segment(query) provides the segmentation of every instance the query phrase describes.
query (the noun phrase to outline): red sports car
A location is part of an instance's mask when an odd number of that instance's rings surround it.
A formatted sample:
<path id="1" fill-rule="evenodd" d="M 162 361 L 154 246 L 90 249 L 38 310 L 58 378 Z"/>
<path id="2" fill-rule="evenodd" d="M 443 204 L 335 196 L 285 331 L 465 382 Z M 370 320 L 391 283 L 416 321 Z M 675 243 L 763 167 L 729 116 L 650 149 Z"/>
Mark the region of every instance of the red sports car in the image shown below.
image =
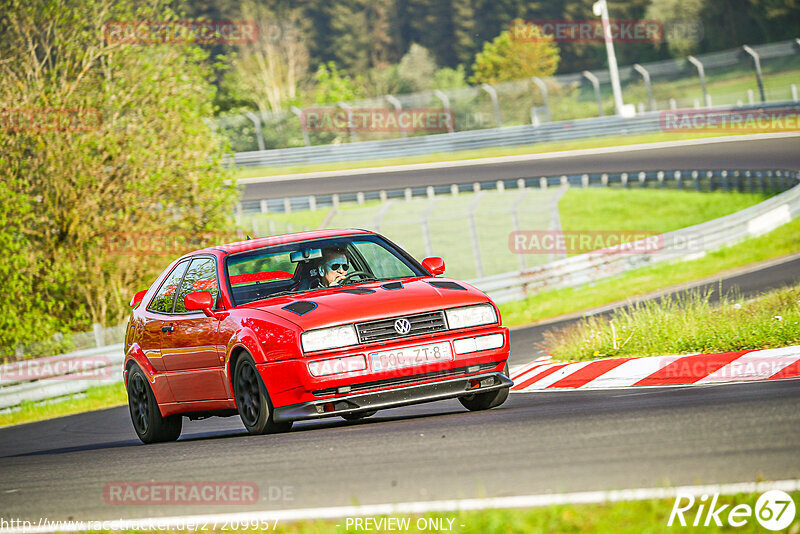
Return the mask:
<path id="1" fill-rule="evenodd" d="M 183 418 L 238 415 L 250 434 L 288 431 L 295 421 L 337 416 L 352 420 L 369 416 L 381 409 L 456 397 L 469 410 L 483 410 L 503 404 L 513 383 L 508 377 L 509 336 L 495 305 L 484 293 L 464 283 L 438 276 L 445 272 L 442 258 L 427 258 L 421 264 L 385 237 L 363 230 L 325 230 L 270 237 L 211 247 L 188 254 L 170 264 L 148 290 L 139 291 L 130 303 L 133 309 L 126 333 L 124 374 L 133 426 L 143 443 L 174 440 L 180 436 Z"/>

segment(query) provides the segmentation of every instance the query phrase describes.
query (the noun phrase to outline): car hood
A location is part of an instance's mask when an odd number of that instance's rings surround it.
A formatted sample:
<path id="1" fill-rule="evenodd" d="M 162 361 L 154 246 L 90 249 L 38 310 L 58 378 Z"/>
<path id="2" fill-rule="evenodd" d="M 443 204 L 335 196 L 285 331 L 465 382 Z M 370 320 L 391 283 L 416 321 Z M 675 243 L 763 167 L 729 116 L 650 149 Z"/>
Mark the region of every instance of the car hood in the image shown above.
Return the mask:
<path id="1" fill-rule="evenodd" d="M 365 283 L 273 298 L 244 306 L 265 311 L 297 324 L 304 330 L 373 320 L 381 318 L 413 314 L 453 307 L 489 302 L 486 294 L 463 282 L 441 277 L 428 277 L 397 281 Z M 357 289 L 361 294 L 350 293 Z M 368 293 L 364 289 L 373 290 Z"/>

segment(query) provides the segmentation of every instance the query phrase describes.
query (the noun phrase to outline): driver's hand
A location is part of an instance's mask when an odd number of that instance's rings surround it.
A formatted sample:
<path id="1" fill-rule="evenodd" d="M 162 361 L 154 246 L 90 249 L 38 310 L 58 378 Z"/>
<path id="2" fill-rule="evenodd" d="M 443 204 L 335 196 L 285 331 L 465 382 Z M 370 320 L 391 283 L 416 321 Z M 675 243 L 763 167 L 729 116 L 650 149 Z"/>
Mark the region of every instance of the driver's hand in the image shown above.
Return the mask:
<path id="1" fill-rule="evenodd" d="M 340 284 L 340 282 L 344 280 L 345 278 L 346 277 L 338 272 L 334 272 L 334 279 L 330 284 L 331 286 L 335 286 Z"/>

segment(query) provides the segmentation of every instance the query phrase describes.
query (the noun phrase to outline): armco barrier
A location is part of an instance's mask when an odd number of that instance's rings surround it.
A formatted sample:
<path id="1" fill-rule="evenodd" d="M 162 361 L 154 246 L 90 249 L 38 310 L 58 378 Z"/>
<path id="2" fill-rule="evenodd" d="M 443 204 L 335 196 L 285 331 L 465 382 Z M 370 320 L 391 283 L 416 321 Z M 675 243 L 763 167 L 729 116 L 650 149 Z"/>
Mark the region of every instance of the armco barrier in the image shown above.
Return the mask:
<path id="1" fill-rule="evenodd" d="M 90 387 L 118 382 L 122 380 L 123 344 L 112 345 L 49 357 L 26 360 L 0 365 L 0 409 L 12 408 L 26 401 L 35 402 L 84 392 Z"/>
<path id="2" fill-rule="evenodd" d="M 491 147 L 512 147 L 546 142 L 575 140 L 602 136 L 653 133 L 661 130 L 661 112 L 646 112 L 630 118 L 610 116 L 547 123 L 539 126 L 528 125 L 457 132 L 387 140 L 359 142 L 334 145 L 325 145 L 235 153 L 233 163 L 239 167 L 284 166 L 303 164 L 369 160 L 412 156 L 461 151 Z M 790 111 L 800 111 L 800 102 L 785 101 L 738 107 L 717 107 L 703 111 L 726 112 L 778 109 Z"/>
<path id="3" fill-rule="evenodd" d="M 756 205 L 736 213 L 687 228 L 663 234 L 663 246 L 658 252 L 630 254 L 609 251 L 597 251 L 565 258 L 542 266 L 470 281 L 497 302 L 502 303 L 525 298 L 541 291 L 582 285 L 657 263 L 702 257 L 706 252 L 766 233 L 800 216 L 800 184 L 791 189 Z M 693 246 L 687 248 L 687 243 L 701 243 L 701 247 Z M 800 173 L 794 172 L 795 184 L 800 178 Z"/>
<path id="4" fill-rule="evenodd" d="M 570 257 L 544 266 L 470 281 L 473 285 L 486 292 L 498 303 L 521 299 L 543 290 L 577 286 L 613 276 L 641 267 L 665 261 L 700 257 L 708 251 L 768 232 L 800 216 L 800 184 L 759 204 L 730 215 L 663 235 L 663 248 L 656 252 L 644 254 L 622 254 L 599 251 Z M 40 401 L 86 391 L 91 386 L 118 382 L 122 380 L 123 344 L 118 344 L 44 358 L 0 365 L 0 409 L 14 408 L 25 401 Z M 685 244 L 690 241 L 702 244 L 698 249 L 687 250 Z M 800 182 L 800 172 L 790 170 L 791 179 L 796 183 Z M 94 376 L 85 379 L 86 374 Z"/>

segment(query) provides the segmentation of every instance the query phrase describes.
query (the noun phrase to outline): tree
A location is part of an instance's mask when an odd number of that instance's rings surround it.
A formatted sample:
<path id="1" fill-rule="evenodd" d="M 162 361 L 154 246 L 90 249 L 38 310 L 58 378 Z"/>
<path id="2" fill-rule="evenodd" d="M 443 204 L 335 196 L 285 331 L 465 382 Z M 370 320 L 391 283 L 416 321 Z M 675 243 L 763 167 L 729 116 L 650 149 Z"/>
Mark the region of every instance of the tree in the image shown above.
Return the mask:
<path id="1" fill-rule="evenodd" d="M 259 29 L 257 39 L 252 43 L 246 43 L 239 46 L 237 55 L 233 62 L 232 80 L 229 84 L 236 88 L 237 82 L 246 89 L 251 101 L 262 111 L 277 111 L 294 102 L 297 96 L 299 82 L 307 73 L 309 56 L 305 41 L 298 29 L 297 20 L 299 16 L 296 12 L 289 12 L 286 17 L 278 17 L 266 7 L 251 0 L 242 4 L 242 17 L 246 20 L 254 21 Z"/>
<path id="2" fill-rule="evenodd" d="M 665 33 L 665 43 L 672 57 L 684 57 L 697 51 L 702 34 L 697 31 L 702 26 L 700 16 L 706 0 L 653 0 L 647 8 L 646 17 L 663 22 Z"/>
<path id="3" fill-rule="evenodd" d="M 127 303 L 133 292 L 149 284 L 170 258 L 113 247 L 121 236 L 136 237 L 138 245 L 153 250 L 159 235 L 188 236 L 227 228 L 236 191 L 225 182 L 232 176 L 220 165 L 224 144 L 203 121 L 212 114 L 213 89 L 207 55 L 199 46 L 188 44 L 138 45 L 107 40 L 107 21 L 174 19 L 166 5 L 155 1 L 143 7 L 134 0 L 11 0 L 0 15 L 3 31 L 0 35 L 0 109 L 4 110 L 6 122 L 0 125 L 0 223 L 0 245 L 5 269 L 13 278 L 3 314 L 32 318 L 30 324 L 0 330 L 0 346 L 45 337 L 54 330 L 88 329 L 91 323 L 117 324 L 128 314 Z"/>
<path id="4" fill-rule="evenodd" d="M 314 75 L 315 86 L 314 95 L 314 102 L 317 104 L 324 104 L 350 101 L 362 96 L 359 88 L 361 84 L 359 79 L 354 80 L 339 70 L 334 62 L 330 62 L 327 64 L 320 65 Z"/>
<path id="5" fill-rule="evenodd" d="M 437 69 L 436 63 L 427 49 L 415 43 L 412 43 L 407 53 L 402 57 L 398 66 L 398 74 L 401 79 L 405 81 L 410 92 L 426 90 L 430 88 L 432 84 L 433 76 Z"/>
<path id="6" fill-rule="evenodd" d="M 485 43 L 482 51 L 476 57 L 472 68 L 474 75 L 469 79 L 473 83 L 495 83 L 503 81 L 523 79 L 535 76 L 547 77 L 553 74 L 557 69 L 559 60 L 559 51 L 551 36 L 543 34 L 537 26 L 526 23 L 520 19 L 514 19 L 512 29 L 504 31 L 490 43 Z M 516 32 L 512 38 L 512 31 Z"/>

